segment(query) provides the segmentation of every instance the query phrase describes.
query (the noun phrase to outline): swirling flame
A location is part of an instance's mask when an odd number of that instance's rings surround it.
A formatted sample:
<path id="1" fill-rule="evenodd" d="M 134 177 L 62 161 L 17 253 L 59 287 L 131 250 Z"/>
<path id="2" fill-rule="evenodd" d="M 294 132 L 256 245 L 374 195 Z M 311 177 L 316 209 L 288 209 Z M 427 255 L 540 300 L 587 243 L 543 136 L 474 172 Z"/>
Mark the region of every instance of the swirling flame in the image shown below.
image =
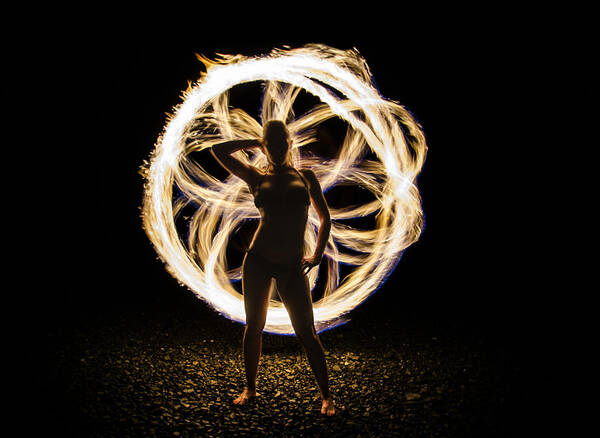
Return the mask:
<path id="1" fill-rule="evenodd" d="M 319 332 L 344 322 L 344 316 L 376 290 L 395 266 L 403 250 L 417 240 L 422 230 L 423 217 L 416 179 L 423 165 L 427 148 L 423 131 L 410 113 L 401 105 L 382 97 L 373 85 L 368 65 L 356 50 L 343 51 L 323 45 L 314 44 L 294 49 L 277 49 L 267 56 L 252 57 L 220 55 L 217 61 L 198 56 L 208 69 L 184 94 L 182 103 L 175 108 L 156 144 L 149 163 L 144 169 L 145 189 L 142 216 L 144 229 L 171 274 L 222 315 L 239 322 L 245 322 L 243 296 L 232 286 L 232 281 L 241 279 L 241 268 L 228 269 L 226 253 L 230 237 L 244 220 L 260 218 L 246 183 L 232 175 L 222 181 L 216 179 L 190 157 L 190 153 L 201 151 L 224 140 L 262 137 L 262 123 L 272 119 L 286 120 L 293 142 L 293 159 L 297 167 L 312 168 L 325 192 L 340 183 L 360 185 L 374 194 L 374 200 L 364 205 L 330 209 L 332 221 L 331 233 L 325 252 L 328 274 L 323 297 L 313 304 L 315 324 Z M 323 160 L 302 152 L 305 147 L 315 140 L 314 127 L 333 117 L 339 117 L 349 125 L 346 135 L 336 159 Z M 264 82 L 261 123 L 239 108 L 229 108 L 229 91 L 232 87 L 255 81 Z M 288 315 L 281 302 L 271 300 L 264 331 L 281 334 L 294 333 Z M 296 119 L 292 106 L 301 89 L 317 97 L 322 103 Z M 316 241 L 319 218 L 311 206 L 305 238 L 307 254 L 312 254 Z M 191 204 L 197 208 L 189 221 L 187 241 L 181 238 L 175 223 L 178 213 Z M 375 214 L 377 225 L 371 230 L 356 230 L 338 221 Z M 267 160 L 262 153 L 251 154 L 240 151 L 236 153 L 237 158 L 255 166 L 264 167 Z M 354 270 L 340 281 L 339 263 L 355 266 Z M 308 277 L 312 289 L 316 284 L 318 269 L 313 269 Z M 369 149 L 378 159 L 361 159 Z M 174 199 L 173 186 L 183 195 Z"/>

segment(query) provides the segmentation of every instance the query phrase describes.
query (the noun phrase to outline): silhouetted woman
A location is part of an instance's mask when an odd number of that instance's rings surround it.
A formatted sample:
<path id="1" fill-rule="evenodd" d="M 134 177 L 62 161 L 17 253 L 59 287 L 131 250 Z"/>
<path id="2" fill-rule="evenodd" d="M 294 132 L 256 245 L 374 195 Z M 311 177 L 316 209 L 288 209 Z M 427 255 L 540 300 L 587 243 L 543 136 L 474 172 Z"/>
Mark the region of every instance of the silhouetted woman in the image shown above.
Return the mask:
<path id="1" fill-rule="evenodd" d="M 262 139 L 239 140 L 229 141 L 215 145 L 212 149 L 213 154 L 223 167 L 246 182 L 254 196 L 255 204 L 262 218 L 242 265 L 242 283 L 246 320 L 243 342 L 243 349 L 247 383 L 242 393 L 234 400 L 235 404 L 243 404 L 256 395 L 256 378 L 262 343 L 262 334 L 269 306 L 271 278 L 275 279 L 279 294 L 289 315 L 295 333 L 305 350 L 319 387 L 322 399 L 322 413 L 328 415 L 335 414 L 334 404 L 330 394 L 324 350 L 315 330 L 311 295 L 306 273 L 320 263 L 331 228 L 330 214 L 319 183 L 313 171 L 295 169 L 291 160 L 291 140 L 284 122 L 272 120 L 265 124 Z M 312 257 L 303 258 L 304 238 L 309 206 L 311 201 L 320 218 L 320 225 L 315 252 Z M 260 148 L 268 160 L 269 166 L 265 173 L 232 157 L 233 152 L 249 148 Z"/>

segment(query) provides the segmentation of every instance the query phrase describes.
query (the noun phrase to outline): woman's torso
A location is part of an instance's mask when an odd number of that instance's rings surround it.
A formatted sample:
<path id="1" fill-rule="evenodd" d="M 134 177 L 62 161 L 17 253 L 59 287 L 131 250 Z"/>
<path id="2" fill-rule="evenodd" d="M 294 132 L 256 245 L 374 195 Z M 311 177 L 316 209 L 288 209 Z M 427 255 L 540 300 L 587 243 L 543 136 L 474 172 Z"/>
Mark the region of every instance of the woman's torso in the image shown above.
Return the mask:
<path id="1" fill-rule="evenodd" d="M 261 219 L 259 226 L 250 247 L 272 261 L 287 262 L 293 262 L 301 259 L 303 254 L 304 236 L 310 202 L 308 183 L 304 177 L 294 168 L 287 168 L 272 174 L 270 173 L 265 174 L 254 189 L 255 204 L 260 211 Z"/>

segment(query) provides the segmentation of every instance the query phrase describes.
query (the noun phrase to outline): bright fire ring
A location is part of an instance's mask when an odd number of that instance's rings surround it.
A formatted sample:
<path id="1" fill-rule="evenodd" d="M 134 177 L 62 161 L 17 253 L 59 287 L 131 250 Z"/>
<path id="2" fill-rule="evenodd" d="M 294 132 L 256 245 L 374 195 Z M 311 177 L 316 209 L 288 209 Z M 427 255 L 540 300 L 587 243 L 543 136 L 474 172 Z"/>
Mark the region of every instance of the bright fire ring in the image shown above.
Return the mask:
<path id="1" fill-rule="evenodd" d="M 359 185 L 373 193 L 375 200 L 362 205 L 331 209 L 332 227 L 324 258 L 328 271 L 323 297 L 313 303 L 316 329 L 321 332 L 347 321 L 346 315 L 379 287 L 396 265 L 404 249 L 416 241 L 422 231 L 423 217 L 416 179 L 423 165 L 427 149 L 425 137 L 419 124 L 401 104 L 383 98 L 373 85 L 369 69 L 365 61 L 355 49 L 346 51 L 314 44 L 294 49 L 277 49 L 265 56 L 252 57 L 221 55 L 215 61 L 198 56 L 208 69 L 184 94 L 182 103 L 175 108 L 157 142 L 149 163 L 144 167 L 145 187 L 142 217 L 145 231 L 170 273 L 223 316 L 244 324 L 245 315 L 242 295 L 234 288 L 232 282 L 241 279 L 241 267 L 228 267 L 226 255 L 229 239 L 245 220 L 260 218 L 246 184 L 233 175 L 221 182 L 191 159 L 189 154 L 204 150 L 219 142 L 239 138 L 256 138 L 262 135 L 262 123 L 274 119 L 286 121 L 293 141 L 293 156 L 296 167 L 312 168 L 325 191 L 339 184 Z M 334 116 L 343 119 L 349 127 L 336 159 L 326 159 L 302 153 L 303 148 L 315 140 L 315 127 Z M 264 85 L 260 122 L 241 109 L 229 106 L 229 91 L 232 87 L 260 80 Z M 271 299 L 265 331 L 278 334 L 293 334 L 290 319 L 282 303 Z M 322 102 L 296 119 L 292 104 L 302 90 L 318 98 Z M 306 253 L 310 254 L 315 246 L 319 219 L 311 206 L 306 234 Z M 370 230 L 359 230 L 344 224 L 345 220 L 370 215 L 375 217 L 376 226 Z M 188 219 L 188 232 L 184 239 L 175 226 L 178 214 L 192 205 L 196 210 Z M 238 152 L 237 157 L 252 165 L 263 167 L 266 163 L 265 155 Z M 308 274 L 311 290 L 317 282 L 318 268 Z M 354 268 L 340 280 L 339 263 Z M 181 195 L 174 198 L 174 186 Z M 376 159 L 365 159 L 366 152 Z"/>

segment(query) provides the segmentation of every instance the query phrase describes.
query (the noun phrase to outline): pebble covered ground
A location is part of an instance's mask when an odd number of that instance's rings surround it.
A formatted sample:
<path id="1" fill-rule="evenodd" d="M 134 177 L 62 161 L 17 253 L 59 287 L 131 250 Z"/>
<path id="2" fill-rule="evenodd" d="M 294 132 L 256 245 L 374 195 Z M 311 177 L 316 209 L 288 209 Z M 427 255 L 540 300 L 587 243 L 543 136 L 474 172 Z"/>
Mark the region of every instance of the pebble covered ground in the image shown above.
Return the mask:
<path id="1" fill-rule="evenodd" d="M 341 437 L 376 436 L 490 437 L 512 436 L 518 420 L 514 406 L 520 395 L 515 387 L 519 377 L 517 362 L 500 344 L 488 341 L 482 336 L 429 323 L 409 322 L 357 310 L 349 323 L 320 334 L 326 353 L 332 391 L 337 405 L 337 415 L 328 418 L 321 415 L 319 392 L 303 351 L 295 337 L 265 334 L 258 378 L 259 397 L 247 406 L 234 406 L 231 401 L 245 386 L 241 342 L 243 325 L 230 321 L 198 303 L 193 310 L 178 311 L 171 309 L 133 312 L 82 321 L 72 326 L 50 329 L 46 335 L 46 364 L 37 377 L 48 398 L 44 430 L 63 436 L 95 437 L 316 436 Z"/>

